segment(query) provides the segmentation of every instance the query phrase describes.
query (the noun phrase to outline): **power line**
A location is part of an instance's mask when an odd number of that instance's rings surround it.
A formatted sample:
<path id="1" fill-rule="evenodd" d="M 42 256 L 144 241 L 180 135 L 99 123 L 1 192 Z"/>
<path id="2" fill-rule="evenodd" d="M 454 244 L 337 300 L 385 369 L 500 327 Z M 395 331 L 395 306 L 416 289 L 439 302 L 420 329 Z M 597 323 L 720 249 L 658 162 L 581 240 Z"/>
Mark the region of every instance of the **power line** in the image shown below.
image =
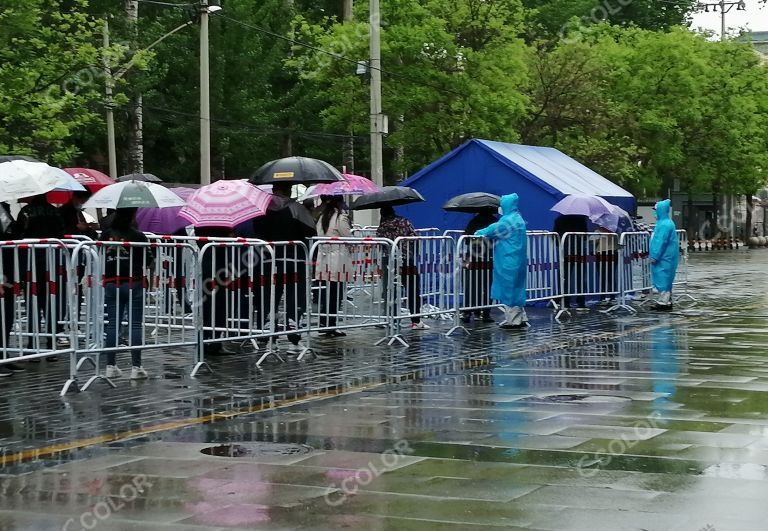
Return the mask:
<path id="1" fill-rule="evenodd" d="M 240 21 L 224 15 L 218 15 L 217 18 L 221 18 L 250 29 L 261 32 L 265 34 L 301 47 L 315 51 L 357 66 L 360 62 L 323 49 L 305 42 L 296 40 L 271 31 L 267 29 Z M 469 97 L 466 94 L 447 88 L 422 81 L 418 81 L 406 76 L 399 74 L 380 68 L 375 68 L 368 65 L 368 68 L 375 69 L 380 72 L 391 77 L 401 79 L 413 84 L 421 85 L 427 87 L 443 92 L 449 93 L 463 97 Z"/>
<path id="2" fill-rule="evenodd" d="M 367 136 L 353 136 L 341 134 L 307 131 L 299 131 L 288 128 L 264 128 L 254 129 L 258 124 L 240 122 L 229 120 L 212 118 L 211 121 L 226 126 L 246 127 L 251 132 L 261 134 L 290 134 L 300 136 L 314 137 L 318 138 L 322 137 L 340 141 L 346 141 L 352 137 L 357 141 L 367 140 Z M 163 113 L 176 115 L 191 118 L 195 120 L 199 120 L 199 114 L 180 111 L 166 108 L 149 106 L 145 105 L 145 109 Z"/>

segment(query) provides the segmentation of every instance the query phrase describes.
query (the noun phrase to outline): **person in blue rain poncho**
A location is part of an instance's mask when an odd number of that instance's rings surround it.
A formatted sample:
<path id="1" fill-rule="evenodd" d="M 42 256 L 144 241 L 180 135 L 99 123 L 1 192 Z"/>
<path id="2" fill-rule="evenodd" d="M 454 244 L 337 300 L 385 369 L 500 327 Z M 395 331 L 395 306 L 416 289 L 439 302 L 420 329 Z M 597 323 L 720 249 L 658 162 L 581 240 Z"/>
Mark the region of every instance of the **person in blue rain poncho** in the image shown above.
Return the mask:
<path id="1" fill-rule="evenodd" d="M 525 311 L 527 280 L 527 241 L 526 224 L 518 210 L 519 199 L 517 194 L 502 196 L 500 203 L 500 212 L 502 216 L 499 221 L 482 230 L 476 231 L 476 235 L 482 236 L 494 241 L 493 280 L 490 296 L 505 306 L 505 320 L 499 325 L 503 328 L 522 328 L 527 326 L 528 319 Z"/>
<path id="2" fill-rule="evenodd" d="M 657 222 L 650 242 L 650 256 L 653 287 L 660 293 L 654 309 L 660 311 L 672 311 L 672 291 L 680 255 L 679 240 L 674 222 L 670 217 L 671 200 L 667 199 L 657 203 L 655 207 Z"/>

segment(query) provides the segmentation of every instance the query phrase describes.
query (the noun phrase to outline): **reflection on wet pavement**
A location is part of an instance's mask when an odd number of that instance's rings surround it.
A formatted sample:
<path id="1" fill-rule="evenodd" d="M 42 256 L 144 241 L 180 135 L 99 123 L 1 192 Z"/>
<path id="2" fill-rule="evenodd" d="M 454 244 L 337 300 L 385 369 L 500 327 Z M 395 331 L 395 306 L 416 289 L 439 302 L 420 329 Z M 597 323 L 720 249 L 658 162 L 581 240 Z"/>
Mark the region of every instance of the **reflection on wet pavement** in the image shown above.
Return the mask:
<path id="1" fill-rule="evenodd" d="M 157 364 L 155 373 L 177 376 L 134 387 L 123 381 L 116 391 L 98 390 L 61 401 L 48 398 L 38 378 L 27 375 L 25 389 L 7 384 L 0 405 L 0 444 L 7 459 L 0 471 L 0 529 L 428 529 L 740 530 L 764 529 L 768 510 L 768 301 L 761 293 L 768 253 L 757 251 L 693 256 L 692 292 L 700 303 L 662 316 L 647 314 L 609 318 L 592 312 L 560 327 L 541 309 L 529 333 L 505 334 L 491 327 L 475 329 L 470 337 L 447 340 L 431 333 L 407 350 L 373 349 L 365 333 L 323 346 L 320 359 L 255 370 L 250 359 L 218 359 L 216 376 L 196 381 L 182 377 L 183 353 Z M 56 443 L 69 446 L 67 451 L 51 451 Z"/>

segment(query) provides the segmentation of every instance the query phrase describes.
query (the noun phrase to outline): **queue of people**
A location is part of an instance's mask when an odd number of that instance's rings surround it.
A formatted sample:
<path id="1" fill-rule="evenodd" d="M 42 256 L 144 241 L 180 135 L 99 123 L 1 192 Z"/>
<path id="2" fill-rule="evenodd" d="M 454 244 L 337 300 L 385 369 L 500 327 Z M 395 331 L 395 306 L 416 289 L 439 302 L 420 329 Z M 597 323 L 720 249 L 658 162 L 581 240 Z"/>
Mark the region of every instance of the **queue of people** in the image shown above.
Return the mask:
<path id="1" fill-rule="evenodd" d="M 464 233 L 485 238 L 473 241 L 464 259 L 465 307 L 479 309 L 462 314 L 465 324 L 474 317 L 490 323 L 492 300 L 504 306 L 503 330 L 527 328 L 526 299 L 528 265 L 526 224 L 520 212 L 518 194 L 501 196 L 498 214 L 487 209 L 480 210 L 467 225 Z M 131 347 L 131 379 L 142 379 L 148 376 L 141 362 L 145 291 L 144 272 L 155 258 L 149 247 L 108 246 L 105 259 L 105 346 L 108 350 L 106 376 L 113 379 L 122 375 L 114 354 L 120 344 Z M 312 237 L 343 238 L 352 236 L 352 225 L 342 196 L 324 196 L 313 213 L 291 198 L 292 184 L 276 183 L 272 191 L 278 206 L 234 229 L 226 227 L 198 229 L 198 236 L 245 236 L 267 241 L 301 241 L 307 243 Z M 96 238 L 98 225 L 88 221 L 81 210 L 90 193 L 78 191 L 62 208 L 53 207 L 43 195 L 32 197 L 14 221 L 7 204 L 0 205 L 0 227 L 2 239 L 63 238 L 66 233 Z M 50 291 L 57 281 L 40 250 L 34 250 L 31 259 L 33 266 L 27 277 L 46 280 L 24 294 L 31 318 L 27 324 L 28 349 L 67 348 L 68 342 L 59 323 L 67 309 L 52 307 Z M 274 314 L 285 298 L 285 332 L 296 330 L 307 309 L 306 272 L 309 257 L 301 255 L 303 246 L 277 247 L 274 258 L 283 264 L 275 282 L 274 307 L 265 309 L 259 300 L 257 323 L 263 328 L 268 313 Z M 347 335 L 335 327 L 347 293 L 343 273 L 349 270 L 350 255 L 343 245 L 322 245 L 315 266 L 315 282 L 319 286 L 320 325 L 323 337 L 334 338 Z M 672 309 L 671 291 L 679 257 L 677 235 L 669 213 L 669 200 L 656 204 L 658 222 L 653 233 L 650 254 L 654 286 L 660 294 L 655 310 L 668 311 Z M 205 338 L 211 339 L 224 324 L 227 286 L 219 283 L 217 271 L 227 256 L 210 253 L 209 263 L 201 262 L 205 294 L 201 303 Z M 413 330 L 429 330 L 429 326 L 420 318 L 422 300 L 418 247 L 411 241 L 404 244 L 400 276 Z M 608 294 L 616 291 L 617 248 L 613 230 L 598 223 L 595 250 L 599 258 L 600 292 Z M 9 287 L 18 276 L 10 248 L 3 249 L 0 292 L 2 314 L 0 347 L 7 345 L 13 323 L 16 292 Z M 114 211 L 102 222 L 100 240 L 107 242 L 147 242 L 146 236 L 135 227 L 136 209 L 125 208 Z M 390 206 L 380 208 L 381 220 L 375 235 L 391 240 L 416 236 L 413 225 Z M 562 215 L 557 219 L 554 230 L 560 234 L 588 231 L 585 216 Z M 584 281 L 582 271 L 566 262 L 564 291 L 571 292 Z M 123 315 L 130 316 L 131 329 L 127 339 L 121 339 L 118 323 Z M 25 370 L 20 364 L 0 364 L 0 377 Z M 304 349 L 299 332 L 286 334 L 294 352 Z M 218 342 L 206 346 L 206 354 L 234 353 Z M 576 297 L 577 306 L 585 306 L 584 296 Z M 384 287 L 391 272 L 384 268 Z M 48 343 L 41 345 L 39 337 L 45 337 Z"/>

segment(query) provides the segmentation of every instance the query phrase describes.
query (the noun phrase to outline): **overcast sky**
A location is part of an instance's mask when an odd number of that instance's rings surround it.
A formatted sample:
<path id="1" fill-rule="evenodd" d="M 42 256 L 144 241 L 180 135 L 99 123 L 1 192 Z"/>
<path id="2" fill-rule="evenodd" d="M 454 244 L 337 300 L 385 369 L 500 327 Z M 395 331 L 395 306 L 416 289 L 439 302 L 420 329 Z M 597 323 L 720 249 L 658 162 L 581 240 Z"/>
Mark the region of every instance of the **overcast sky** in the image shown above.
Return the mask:
<path id="1" fill-rule="evenodd" d="M 760 0 L 745 0 L 747 8 L 746 11 L 737 11 L 735 5 L 726 15 L 726 24 L 730 32 L 742 28 L 746 28 L 753 31 L 768 30 L 768 6 Z M 702 28 L 712 30 L 719 35 L 720 31 L 721 15 L 719 11 L 714 14 L 710 9 L 709 13 L 702 12 L 694 15 L 692 28 Z M 717 0 L 702 0 L 702 3 L 717 3 Z"/>

